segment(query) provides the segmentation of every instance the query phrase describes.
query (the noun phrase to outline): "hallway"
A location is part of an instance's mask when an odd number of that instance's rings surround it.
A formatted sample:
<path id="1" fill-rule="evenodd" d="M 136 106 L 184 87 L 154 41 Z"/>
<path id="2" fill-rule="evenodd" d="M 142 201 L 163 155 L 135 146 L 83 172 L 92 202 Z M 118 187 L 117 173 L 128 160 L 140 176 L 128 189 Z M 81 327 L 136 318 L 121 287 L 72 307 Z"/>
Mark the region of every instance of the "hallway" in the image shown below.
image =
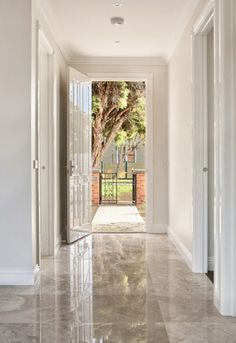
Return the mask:
<path id="1" fill-rule="evenodd" d="M 113 235 L 103 234 L 95 234 L 73 245 L 61 247 L 57 258 L 48 258 L 43 260 L 41 282 L 35 287 L 0 287 L 0 343 L 16 342 L 27 343 L 32 342 L 49 343 L 136 343 L 197 342 L 232 343 L 236 341 L 236 319 L 221 317 L 212 303 L 213 293 L 213 288 L 206 276 L 198 274 L 192 274 L 176 250 L 166 236 L 162 235 L 128 234 Z"/>

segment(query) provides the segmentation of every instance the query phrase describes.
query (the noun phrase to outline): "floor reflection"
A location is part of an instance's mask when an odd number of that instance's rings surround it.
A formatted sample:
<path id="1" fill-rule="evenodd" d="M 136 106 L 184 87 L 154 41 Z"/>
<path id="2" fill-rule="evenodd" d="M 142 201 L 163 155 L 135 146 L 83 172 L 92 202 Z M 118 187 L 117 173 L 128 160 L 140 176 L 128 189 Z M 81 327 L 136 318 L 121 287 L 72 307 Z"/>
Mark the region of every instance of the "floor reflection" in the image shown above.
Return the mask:
<path id="1" fill-rule="evenodd" d="M 141 234 L 95 234 L 69 246 L 63 246 L 56 258 L 45 258 L 42 263 L 41 282 L 35 287 L 0 287 L 0 343 L 63 343 L 137 343 L 192 342 L 236 342 L 236 319 L 221 317 L 213 305 L 213 288 L 211 283 L 205 275 L 193 275 L 178 253 L 169 241 L 166 236 L 160 236 Z"/>

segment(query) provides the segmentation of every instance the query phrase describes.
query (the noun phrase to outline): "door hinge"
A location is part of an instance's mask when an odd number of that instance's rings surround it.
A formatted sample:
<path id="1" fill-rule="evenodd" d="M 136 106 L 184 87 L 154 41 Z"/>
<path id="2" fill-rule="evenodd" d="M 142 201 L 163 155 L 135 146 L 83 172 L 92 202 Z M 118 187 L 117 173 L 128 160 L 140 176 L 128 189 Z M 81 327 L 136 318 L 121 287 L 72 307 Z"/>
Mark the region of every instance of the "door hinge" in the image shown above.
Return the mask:
<path id="1" fill-rule="evenodd" d="M 37 170 L 38 168 L 38 160 L 33 160 L 33 168 Z"/>

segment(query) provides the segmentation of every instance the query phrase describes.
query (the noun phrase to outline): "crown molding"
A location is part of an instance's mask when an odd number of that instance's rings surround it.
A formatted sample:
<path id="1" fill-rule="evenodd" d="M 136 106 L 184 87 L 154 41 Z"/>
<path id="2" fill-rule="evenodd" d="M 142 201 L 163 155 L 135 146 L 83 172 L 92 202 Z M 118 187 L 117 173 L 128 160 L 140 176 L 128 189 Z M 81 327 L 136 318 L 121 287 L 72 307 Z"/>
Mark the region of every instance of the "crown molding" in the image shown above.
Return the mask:
<path id="1" fill-rule="evenodd" d="M 180 17 L 179 24 L 175 32 L 176 32 L 174 36 L 168 49 L 169 53 L 162 57 L 159 56 L 155 57 L 98 57 L 80 56 L 71 58 L 70 53 L 65 47 L 61 39 L 60 40 L 61 35 L 53 18 L 48 8 L 42 5 L 42 3 L 38 0 L 34 0 L 41 13 L 54 38 L 57 45 L 66 61 L 71 65 L 113 65 L 129 65 L 158 66 L 162 66 L 167 64 L 171 58 L 186 27 L 198 4 L 199 4 L 200 0 L 190 0 L 186 8 L 184 15 Z"/>
<path id="2" fill-rule="evenodd" d="M 75 59 L 70 60 L 69 63 L 71 65 L 123 65 L 150 66 L 163 66 L 167 64 L 166 60 L 164 58 L 160 57 L 150 57 L 152 58 L 146 57 L 90 57 L 82 56 Z"/>
<path id="3" fill-rule="evenodd" d="M 193 14 L 197 7 L 200 2 L 200 0 L 189 0 L 188 6 L 186 8 L 184 15 L 180 18 L 178 27 L 176 28 L 174 37 L 173 38 L 168 50 L 169 50 L 169 52 L 166 59 L 167 59 L 167 62 L 169 62 L 174 53 L 183 34 L 187 26 L 190 21 Z"/>
<path id="4" fill-rule="evenodd" d="M 37 9 L 40 13 L 42 17 L 42 18 L 46 25 L 57 47 L 60 51 L 66 62 L 68 62 L 69 58 L 69 54 L 67 50 L 64 47 L 60 39 L 58 38 L 61 36 L 57 29 L 56 30 L 56 25 L 52 17 L 49 13 L 49 11 L 48 9 L 43 7 L 42 3 L 38 0 L 35 0 L 35 3 L 34 3 Z"/>

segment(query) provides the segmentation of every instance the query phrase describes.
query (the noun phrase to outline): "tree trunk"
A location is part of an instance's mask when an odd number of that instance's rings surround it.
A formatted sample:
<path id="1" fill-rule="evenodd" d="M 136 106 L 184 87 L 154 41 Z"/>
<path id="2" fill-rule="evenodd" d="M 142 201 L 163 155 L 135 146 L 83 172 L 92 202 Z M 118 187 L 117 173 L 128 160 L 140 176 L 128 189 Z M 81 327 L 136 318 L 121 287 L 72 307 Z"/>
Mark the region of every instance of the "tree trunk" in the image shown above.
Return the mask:
<path id="1" fill-rule="evenodd" d="M 99 165 L 102 155 L 113 141 L 117 133 L 127 119 L 128 114 L 130 110 L 129 108 L 126 109 L 117 114 L 116 121 L 113 125 L 113 126 L 110 130 L 109 134 L 105 138 L 103 132 L 104 128 L 101 122 L 101 116 L 97 116 L 100 118 L 96 118 L 95 126 L 93 129 L 93 162 L 92 164 L 93 168 L 99 168 Z"/>
<path id="2" fill-rule="evenodd" d="M 119 174 L 120 170 L 121 163 L 124 162 L 124 158 L 122 158 L 123 154 L 125 151 L 124 152 L 125 146 L 126 145 L 121 145 L 119 148 L 119 158 L 117 163 L 116 170 L 117 175 Z"/>

